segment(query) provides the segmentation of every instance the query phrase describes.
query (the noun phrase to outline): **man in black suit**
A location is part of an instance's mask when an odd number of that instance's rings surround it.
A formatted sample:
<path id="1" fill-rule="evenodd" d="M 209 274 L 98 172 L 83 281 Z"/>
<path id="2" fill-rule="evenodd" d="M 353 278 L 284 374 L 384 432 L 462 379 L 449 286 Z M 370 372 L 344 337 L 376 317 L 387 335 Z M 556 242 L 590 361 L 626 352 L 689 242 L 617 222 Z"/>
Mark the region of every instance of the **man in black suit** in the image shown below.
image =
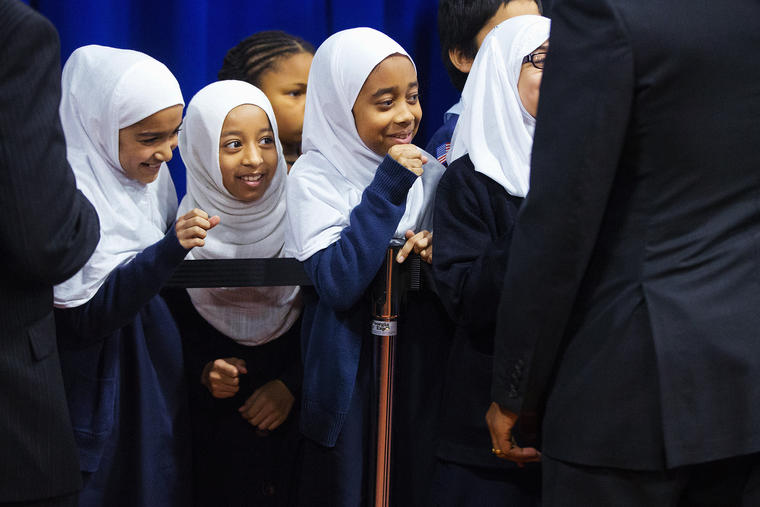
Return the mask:
<path id="1" fill-rule="evenodd" d="M 99 240 L 99 222 L 94 208 L 76 188 L 74 176 L 67 162 L 65 143 L 58 115 L 60 96 L 60 52 L 57 32 L 47 20 L 17 0 L 0 0 L 0 163 L 0 208 L 5 216 L 0 223 L 0 258 L 2 262 L 0 280 L 0 505 L 68 505 L 76 503 L 76 492 L 80 487 L 79 465 L 62 383 L 52 310 L 53 286 L 72 276 L 87 260 Z"/>
<path id="2" fill-rule="evenodd" d="M 535 460 L 538 454 L 521 439 L 541 436 L 545 505 L 741 505 L 759 505 L 760 473 L 757 466 L 760 447 L 760 83 L 760 2 L 749 0 L 710 2 L 642 0 L 559 0 L 554 3 L 550 51 L 544 73 L 533 150 L 531 188 L 515 229 L 497 330 L 491 410 L 487 413 L 495 454 L 521 462 Z M 518 413 L 518 434 L 516 444 L 509 437 Z"/>

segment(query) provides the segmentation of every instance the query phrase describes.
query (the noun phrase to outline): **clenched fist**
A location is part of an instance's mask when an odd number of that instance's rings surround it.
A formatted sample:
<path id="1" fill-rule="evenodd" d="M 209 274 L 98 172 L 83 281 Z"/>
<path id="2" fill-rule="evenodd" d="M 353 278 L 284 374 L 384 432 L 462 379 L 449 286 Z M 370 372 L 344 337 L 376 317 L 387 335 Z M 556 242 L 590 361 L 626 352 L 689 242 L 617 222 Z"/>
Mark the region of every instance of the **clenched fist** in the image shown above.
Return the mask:
<path id="1" fill-rule="evenodd" d="M 410 144 L 398 144 L 393 146 L 389 149 L 388 153 L 394 160 L 408 169 L 418 176 L 422 175 L 423 171 L 422 167 L 428 160 L 427 158 L 417 146 Z"/>

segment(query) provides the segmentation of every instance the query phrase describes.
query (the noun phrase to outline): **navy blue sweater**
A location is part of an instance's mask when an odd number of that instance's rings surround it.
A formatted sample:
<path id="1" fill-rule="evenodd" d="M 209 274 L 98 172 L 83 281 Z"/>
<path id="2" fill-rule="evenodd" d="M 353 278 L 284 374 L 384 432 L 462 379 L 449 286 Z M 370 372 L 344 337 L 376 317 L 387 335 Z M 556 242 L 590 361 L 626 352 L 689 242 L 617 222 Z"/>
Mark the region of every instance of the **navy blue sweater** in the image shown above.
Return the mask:
<path id="1" fill-rule="evenodd" d="M 509 195 L 502 186 L 481 173 L 475 172 L 470 157 L 466 155 L 452 162 L 440 182 L 436 196 L 434 218 L 435 242 L 433 270 L 440 298 L 456 325 L 454 340 L 446 373 L 438 455 L 447 460 L 467 465 L 510 468 L 514 466 L 491 455 L 489 434 L 484 417 L 490 403 L 490 388 L 496 311 L 502 289 L 514 224 L 522 199 Z"/>
<path id="2" fill-rule="evenodd" d="M 374 179 L 364 191 L 360 202 L 350 213 L 350 225 L 343 229 L 337 241 L 304 261 L 306 272 L 314 284 L 317 297 L 310 297 L 307 290 L 304 296 L 303 345 L 304 375 L 301 428 L 306 436 L 325 446 L 333 446 L 339 434 L 350 402 L 356 376 L 362 337 L 368 335 L 370 308 L 365 293 L 383 262 L 386 250 L 405 211 L 406 197 L 417 176 L 387 155 L 377 169 Z"/>
<path id="3" fill-rule="evenodd" d="M 172 228 L 164 238 L 143 251 L 128 263 L 113 270 L 93 298 L 80 307 L 55 310 L 62 369 L 71 417 L 80 454 L 80 465 L 85 474 L 85 486 L 80 495 L 80 505 L 183 505 L 187 500 L 189 465 L 189 429 L 187 425 L 187 403 L 182 367 L 182 352 L 179 332 L 165 303 L 158 292 L 187 254 Z"/>

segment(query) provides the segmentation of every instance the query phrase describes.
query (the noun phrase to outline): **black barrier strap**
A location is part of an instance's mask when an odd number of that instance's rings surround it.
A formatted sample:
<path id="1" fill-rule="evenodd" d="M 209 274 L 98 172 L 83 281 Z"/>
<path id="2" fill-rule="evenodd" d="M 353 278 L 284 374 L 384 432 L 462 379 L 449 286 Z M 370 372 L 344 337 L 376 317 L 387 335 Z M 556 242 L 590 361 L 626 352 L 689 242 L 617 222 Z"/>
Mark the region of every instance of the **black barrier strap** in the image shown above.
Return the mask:
<path id="1" fill-rule="evenodd" d="M 224 259 L 183 261 L 165 286 L 179 288 L 249 287 L 288 286 L 312 286 L 313 284 L 306 274 L 301 263 L 293 258 L 258 258 L 254 259 Z M 426 272 L 430 269 L 416 254 L 410 254 L 405 266 L 405 272 L 403 286 L 408 290 L 416 291 L 426 288 L 437 293 L 431 274 Z"/>
<path id="2" fill-rule="evenodd" d="M 166 286 L 170 287 L 193 288 L 230 287 L 283 286 L 309 286 L 313 285 L 311 281 L 307 276 L 300 262 L 293 258 L 266 258 L 262 259 L 232 259 L 194 260 L 184 261 L 176 270 Z"/>

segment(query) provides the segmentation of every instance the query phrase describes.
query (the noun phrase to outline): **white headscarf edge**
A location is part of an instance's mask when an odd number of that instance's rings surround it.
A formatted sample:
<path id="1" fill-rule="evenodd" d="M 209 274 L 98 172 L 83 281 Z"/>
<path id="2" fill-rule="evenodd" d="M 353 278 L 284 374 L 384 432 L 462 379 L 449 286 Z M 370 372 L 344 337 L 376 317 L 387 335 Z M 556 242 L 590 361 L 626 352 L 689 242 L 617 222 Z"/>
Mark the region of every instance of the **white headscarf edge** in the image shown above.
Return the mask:
<path id="1" fill-rule="evenodd" d="M 550 19 L 534 15 L 526 15 L 512 18 L 501 23 L 488 34 L 475 59 L 462 94 L 463 110 L 454 132 L 451 149 L 447 157 L 449 163 L 468 153 L 476 171 L 481 172 L 501 185 L 510 194 L 521 198 L 528 194 L 530 173 L 530 158 L 535 120 L 526 110 L 520 99 L 517 87 L 523 57 L 541 45 L 550 35 Z M 503 103 L 503 108 L 493 106 Z"/>

